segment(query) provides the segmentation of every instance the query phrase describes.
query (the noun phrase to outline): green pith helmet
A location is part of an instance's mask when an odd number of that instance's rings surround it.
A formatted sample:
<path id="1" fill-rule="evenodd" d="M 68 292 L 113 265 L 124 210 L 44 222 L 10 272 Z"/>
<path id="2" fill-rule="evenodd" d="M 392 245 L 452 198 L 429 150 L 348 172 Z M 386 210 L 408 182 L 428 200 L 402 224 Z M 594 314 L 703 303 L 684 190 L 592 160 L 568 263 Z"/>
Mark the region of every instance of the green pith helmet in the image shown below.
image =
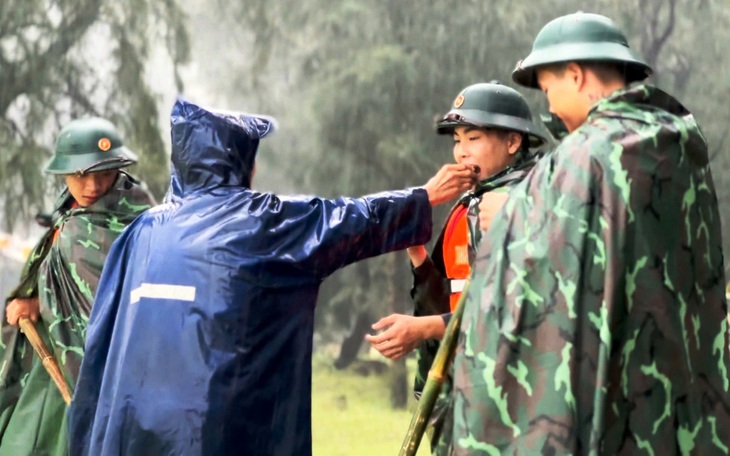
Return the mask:
<path id="1" fill-rule="evenodd" d="M 629 47 L 626 37 L 610 19 L 601 15 L 578 12 L 554 19 L 542 28 L 535 39 L 531 53 L 523 60 L 519 62 L 512 74 L 513 81 L 523 86 L 537 88 L 536 68 L 546 64 L 589 61 L 615 62 L 623 65 L 626 82 L 642 81 L 653 73 L 651 67 Z"/>
<path id="2" fill-rule="evenodd" d="M 54 155 L 45 167 L 44 172 L 52 174 L 73 174 L 82 175 L 86 173 L 126 167 L 137 162 L 137 156 L 123 145 L 123 141 L 112 123 L 102 118 L 85 118 L 72 121 L 61 130 L 57 140 Z"/>
<path id="3" fill-rule="evenodd" d="M 437 130 L 439 134 L 452 134 L 455 126 L 470 125 L 481 127 L 489 127 L 524 133 L 528 135 L 530 147 L 536 147 L 546 143 L 546 138 L 533 123 L 531 111 L 524 97 L 514 89 L 495 82 L 473 84 L 462 90 L 455 99 L 450 110 L 443 119 L 437 122 Z"/>

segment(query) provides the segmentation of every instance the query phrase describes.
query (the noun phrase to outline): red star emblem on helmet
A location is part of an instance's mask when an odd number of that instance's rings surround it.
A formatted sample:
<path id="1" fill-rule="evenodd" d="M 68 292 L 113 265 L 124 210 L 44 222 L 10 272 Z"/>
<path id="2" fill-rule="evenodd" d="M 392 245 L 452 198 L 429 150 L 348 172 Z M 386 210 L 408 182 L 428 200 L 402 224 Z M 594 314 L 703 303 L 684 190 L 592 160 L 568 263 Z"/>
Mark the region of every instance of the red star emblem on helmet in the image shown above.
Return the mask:
<path id="1" fill-rule="evenodd" d="M 108 151 L 111 147 L 111 142 L 109 138 L 103 137 L 98 141 L 98 146 L 100 150 L 104 151 Z"/>
<path id="2" fill-rule="evenodd" d="M 464 101 L 464 96 L 461 94 L 459 94 L 454 101 L 453 106 L 455 108 L 457 108 L 461 107 Z"/>

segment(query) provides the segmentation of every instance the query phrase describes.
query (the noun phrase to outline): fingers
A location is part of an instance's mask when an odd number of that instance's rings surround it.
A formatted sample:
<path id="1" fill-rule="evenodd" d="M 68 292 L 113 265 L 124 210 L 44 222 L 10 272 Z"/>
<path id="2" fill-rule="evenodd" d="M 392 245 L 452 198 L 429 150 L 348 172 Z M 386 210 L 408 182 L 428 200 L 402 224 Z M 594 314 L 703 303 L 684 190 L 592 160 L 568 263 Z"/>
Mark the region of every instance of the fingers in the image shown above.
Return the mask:
<path id="1" fill-rule="evenodd" d="M 477 182 L 477 175 L 472 167 L 461 164 L 449 164 L 443 166 L 434 177 L 429 180 L 425 187 L 429 197 L 429 202 L 434 206 L 451 200 L 470 188 Z"/>
<path id="2" fill-rule="evenodd" d="M 32 298 L 30 299 L 14 299 L 6 306 L 6 321 L 12 326 L 18 326 L 20 317 L 28 317 L 35 324 L 39 318 L 38 298 Z"/>
<path id="3" fill-rule="evenodd" d="M 378 345 L 390 340 L 391 334 L 387 331 L 374 335 L 366 334 L 365 339 L 373 345 L 373 346 Z"/>
<path id="4" fill-rule="evenodd" d="M 459 168 L 452 173 L 452 179 L 459 187 L 463 192 L 473 187 L 478 181 L 478 174 L 479 166 L 455 165 Z"/>
<path id="5" fill-rule="evenodd" d="M 379 352 L 387 358 L 395 361 L 396 360 L 401 358 L 406 354 L 403 350 L 396 348 L 390 348 L 392 349 L 387 349 Z"/>
<path id="6" fill-rule="evenodd" d="M 375 349 L 385 356 L 389 358 L 395 354 L 403 352 L 403 344 L 397 330 L 396 332 L 392 326 L 387 330 L 375 335 L 366 334 L 365 338 L 371 345 Z"/>
<path id="7" fill-rule="evenodd" d="M 21 309 L 16 309 L 12 311 L 8 311 L 6 315 L 6 319 L 11 326 L 19 326 L 19 322 L 20 318 L 24 317 L 28 317 L 35 323 L 37 320 L 37 315 L 35 318 L 31 315 Z"/>
<path id="8" fill-rule="evenodd" d="M 365 335 L 365 340 L 367 341 L 374 347 L 386 341 L 388 339 L 383 338 L 381 334 L 374 335 L 368 334 Z"/>
<path id="9" fill-rule="evenodd" d="M 15 299 L 7 304 L 6 309 L 6 321 L 12 326 L 17 326 L 19 318 L 19 308 L 21 305 L 19 299 Z"/>
<path id="10" fill-rule="evenodd" d="M 385 327 L 392 325 L 395 321 L 395 313 L 390 315 L 382 318 L 371 326 L 373 330 L 380 330 L 384 328 Z"/>
<path id="11" fill-rule="evenodd" d="M 423 335 L 421 329 L 423 321 L 416 317 L 400 314 L 391 314 L 372 325 L 373 329 L 378 329 L 387 328 L 381 333 L 374 335 L 366 335 L 365 338 L 371 345 L 374 348 L 384 356 L 394 360 L 405 356 L 413 350 L 417 344 L 423 340 Z"/>
<path id="12" fill-rule="evenodd" d="M 17 311 L 8 311 L 6 314 L 6 319 L 8 323 L 12 326 L 18 326 L 20 317 L 27 316 L 27 315 L 23 313 L 21 313 Z"/>
<path id="13" fill-rule="evenodd" d="M 448 164 L 450 165 L 445 165 L 442 169 L 445 173 L 452 178 L 456 177 L 466 179 L 470 181 L 475 181 L 478 179 L 479 167 L 475 165 L 453 164 Z"/>
<path id="14" fill-rule="evenodd" d="M 405 350 L 403 346 L 397 343 L 392 340 L 386 340 L 376 344 L 372 344 L 373 348 L 377 350 L 381 355 L 387 358 L 392 360 L 396 360 L 404 356 L 408 353 L 408 350 Z"/>
<path id="15" fill-rule="evenodd" d="M 27 312 L 30 319 L 34 324 L 38 322 L 40 315 L 39 299 L 36 297 L 28 300 Z"/>

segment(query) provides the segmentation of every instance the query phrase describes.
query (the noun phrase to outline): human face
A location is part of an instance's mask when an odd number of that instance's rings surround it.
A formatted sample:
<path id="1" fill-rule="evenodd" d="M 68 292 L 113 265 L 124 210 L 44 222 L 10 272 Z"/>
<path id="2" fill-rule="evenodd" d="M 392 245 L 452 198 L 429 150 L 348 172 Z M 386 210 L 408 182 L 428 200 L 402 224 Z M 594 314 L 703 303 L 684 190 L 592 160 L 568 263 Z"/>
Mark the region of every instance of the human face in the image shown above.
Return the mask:
<path id="1" fill-rule="evenodd" d="M 569 132 L 574 131 L 586 120 L 590 107 L 586 97 L 582 92 L 583 84 L 585 77 L 583 70 L 577 65 L 570 62 L 565 68 L 558 71 L 548 68 L 537 68 L 537 74 L 538 84 L 547 97 L 551 113 L 557 115 L 563 122 Z"/>
<path id="2" fill-rule="evenodd" d="M 64 176 L 67 185 L 71 194 L 77 203 L 82 207 L 87 207 L 92 205 L 107 193 L 115 181 L 118 174 L 118 169 L 100 171 L 88 173 L 82 175 L 70 174 Z"/>
<path id="3" fill-rule="evenodd" d="M 482 180 L 500 171 L 513 163 L 515 158 L 515 154 L 521 145 L 521 136 L 517 133 L 503 134 L 497 131 L 469 126 L 456 126 L 452 137 L 454 141 L 453 150 L 455 161 L 460 164 L 479 167 L 478 179 Z"/>

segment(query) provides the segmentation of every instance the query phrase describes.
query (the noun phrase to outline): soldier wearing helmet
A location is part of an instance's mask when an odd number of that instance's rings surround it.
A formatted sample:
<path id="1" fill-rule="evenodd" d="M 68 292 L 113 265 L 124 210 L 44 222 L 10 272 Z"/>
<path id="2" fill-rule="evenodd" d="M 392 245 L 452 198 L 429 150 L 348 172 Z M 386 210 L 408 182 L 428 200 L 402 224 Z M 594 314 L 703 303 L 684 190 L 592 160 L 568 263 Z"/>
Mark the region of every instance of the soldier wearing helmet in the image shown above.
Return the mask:
<path id="1" fill-rule="evenodd" d="M 43 170 L 50 174 L 63 175 L 71 195 L 79 206 L 87 207 L 95 203 L 101 196 L 105 195 L 118 176 L 119 170 L 137 162 L 137 156 L 123 145 L 122 140 L 112 123 L 102 118 L 87 118 L 73 121 L 66 125 L 59 134 L 54 155 Z"/>
<path id="2" fill-rule="evenodd" d="M 5 387 L 0 392 L 3 416 L 8 418 L 0 432 L 0 454 L 66 454 L 66 434 L 63 417 L 66 408 L 62 398 L 24 337 L 19 337 L 17 327 L 19 318 L 25 316 L 35 323 L 55 356 L 70 386 L 74 386 L 83 355 L 87 321 L 106 255 L 112 243 L 128 223 L 153 204 L 153 199 L 141 184 L 121 169 L 137 162 L 137 156 L 124 146 L 122 139 L 112 123 L 102 118 L 86 118 L 71 121 L 60 131 L 53 156 L 44 169 L 46 173 L 63 176 L 66 184 L 53 213 L 51 226 L 30 254 L 18 286 L 7 299 L 6 324 L 2 332 L 4 368 L 0 380 Z"/>
<path id="3" fill-rule="evenodd" d="M 488 201 L 494 195 L 503 195 L 526 175 L 536 161 L 536 149 L 545 143 L 546 139 L 533 123 L 531 111 L 523 96 L 513 89 L 495 82 L 469 85 L 457 95 L 449 111 L 437 124 L 437 133 L 453 137 L 453 157 L 456 162 L 470 166 L 477 170 L 480 182 L 459 200 L 450 213 L 430 257 L 423 246 L 412 247 L 407 250 L 411 260 L 414 282 L 411 292 L 415 305 L 414 316 L 394 314 L 380 320 L 372 327 L 376 330 L 385 329 L 381 334 L 366 337 L 373 347 L 390 359 L 399 359 L 419 345 L 419 367 L 414 388 L 417 395 L 422 391 L 427 373 L 436 352 L 447 322 L 458 300 L 462 288 L 471 271 L 471 265 L 480 234 L 476 219 L 476 206 L 480 199 Z M 496 205 L 503 204 L 504 198 L 496 198 Z"/>
<path id="4" fill-rule="evenodd" d="M 671 95 L 643 81 L 652 70 L 629 46 L 626 37 L 611 20 L 598 14 L 575 13 L 558 18 L 544 26 L 535 39 L 532 51 L 514 70 L 513 81 L 545 92 L 552 112 L 563 121 L 569 133 L 512 192 L 479 247 L 456 353 L 448 424 L 437 454 L 680 454 L 728 454 L 730 444 L 730 400 L 727 313 L 720 221 L 706 143 L 691 113 Z"/>

